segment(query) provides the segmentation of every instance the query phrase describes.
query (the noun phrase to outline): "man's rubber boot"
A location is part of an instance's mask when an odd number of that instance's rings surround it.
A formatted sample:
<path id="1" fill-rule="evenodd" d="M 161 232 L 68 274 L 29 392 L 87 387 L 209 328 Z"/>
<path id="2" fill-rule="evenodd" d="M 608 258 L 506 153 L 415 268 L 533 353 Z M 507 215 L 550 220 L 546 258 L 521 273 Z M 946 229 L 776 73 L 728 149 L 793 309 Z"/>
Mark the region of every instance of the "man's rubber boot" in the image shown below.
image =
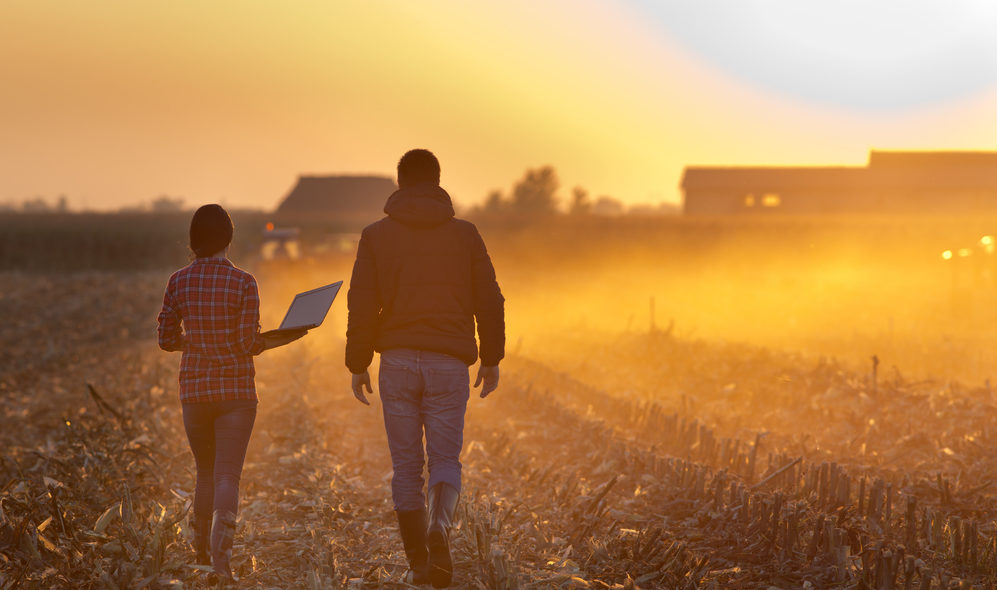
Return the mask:
<path id="1" fill-rule="evenodd" d="M 410 584 L 417 585 L 429 583 L 428 564 L 429 553 L 427 547 L 427 517 L 425 508 L 409 511 L 396 511 L 400 533 L 409 565 L 409 570 L 406 574 L 405 581 Z"/>
<path id="2" fill-rule="evenodd" d="M 449 533 L 459 495 L 458 490 L 446 483 L 438 483 L 429 489 L 428 497 L 429 513 L 429 523 L 427 535 L 427 544 L 429 555 L 429 575 L 430 581 L 435 588 L 444 588 L 449 586 L 452 580 L 453 566 L 449 543 Z"/>
<path id="3" fill-rule="evenodd" d="M 210 538 L 210 546 L 212 565 L 214 570 L 220 581 L 225 582 L 234 582 L 230 567 L 231 554 L 234 538 L 236 515 L 229 511 L 215 510 L 213 516 Z"/>
<path id="4" fill-rule="evenodd" d="M 193 531 L 193 545 L 195 552 L 195 564 L 204 565 L 211 565 L 209 552 L 210 544 L 211 526 L 212 522 L 211 518 L 195 518 L 192 523 Z"/>

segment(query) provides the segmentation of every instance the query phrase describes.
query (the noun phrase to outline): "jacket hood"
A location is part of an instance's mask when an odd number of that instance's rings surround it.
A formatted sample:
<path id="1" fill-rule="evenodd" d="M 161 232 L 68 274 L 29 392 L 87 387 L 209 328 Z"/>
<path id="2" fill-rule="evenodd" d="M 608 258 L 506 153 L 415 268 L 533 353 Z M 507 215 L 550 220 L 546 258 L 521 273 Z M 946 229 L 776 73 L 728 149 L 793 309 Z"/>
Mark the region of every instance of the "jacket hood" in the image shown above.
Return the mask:
<path id="1" fill-rule="evenodd" d="M 396 190 L 388 199 L 384 207 L 384 212 L 390 217 L 406 225 L 421 227 L 431 227 L 448 221 L 454 217 L 455 213 L 450 196 L 443 188 L 433 184 L 421 184 Z"/>

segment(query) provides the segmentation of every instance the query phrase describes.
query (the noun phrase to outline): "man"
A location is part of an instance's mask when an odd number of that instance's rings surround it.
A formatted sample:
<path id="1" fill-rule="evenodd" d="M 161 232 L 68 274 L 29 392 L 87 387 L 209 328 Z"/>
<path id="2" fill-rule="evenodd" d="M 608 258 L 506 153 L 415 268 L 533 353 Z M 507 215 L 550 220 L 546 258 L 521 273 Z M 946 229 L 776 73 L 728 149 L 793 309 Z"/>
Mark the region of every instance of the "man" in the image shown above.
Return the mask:
<path id="1" fill-rule="evenodd" d="M 498 387 L 500 362 L 504 355 L 504 302 L 489 255 L 474 224 L 456 218 L 451 200 L 440 184 L 440 162 L 426 149 L 407 151 L 397 166 L 398 190 L 389 197 L 383 210 L 388 216 L 364 229 L 359 244 L 348 296 L 346 363 L 353 375 L 352 390 L 358 401 L 369 405 L 364 392 L 372 393 L 368 369 L 375 351 L 380 352 L 379 384 L 384 420 L 393 467 L 392 496 L 402 540 L 409 563 L 408 582 L 416 584 L 431 582 L 435 588 L 447 587 L 452 579 L 453 567 L 448 534 L 461 488 L 461 453 L 464 417 L 470 389 L 468 367 L 481 359 L 474 387 L 481 385 L 482 399 Z M 424 450 L 429 462 L 428 505 L 423 489 Z M 481 352 L 475 339 L 475 323 Z"/>

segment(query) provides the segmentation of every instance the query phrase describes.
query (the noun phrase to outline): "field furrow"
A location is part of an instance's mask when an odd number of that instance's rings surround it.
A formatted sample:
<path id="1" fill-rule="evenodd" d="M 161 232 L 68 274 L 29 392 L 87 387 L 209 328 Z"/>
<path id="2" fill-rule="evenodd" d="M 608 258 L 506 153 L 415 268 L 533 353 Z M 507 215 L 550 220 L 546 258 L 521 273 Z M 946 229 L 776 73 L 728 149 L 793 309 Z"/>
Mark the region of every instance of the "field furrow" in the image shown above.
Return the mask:
<path id="1" fill-rule="evenodd" d="M 472 391 L 464 439 L 464 488 L 453 541 L 459 587 L 487 588 L 987 588 L 997 576 L 997 498 L 992 490 L 996 408 L 989 388 L 851 372 L 823 359 L 814 361 L 762 349 L 680 339 L 662 334 L 624 335 L 573 360 L 552 347 L 545 353 L 507 358 L 499 391 L 483 401 Z M 64 339 L 27 338 L 3 356 L 5 410 L 4 453 L 0 484 L 0 588 L 206 588 L 209 573 L 191 564 L 188 520 L 194 477 L 175 392 L 178 355 L 159 352 L 152 337 L 160 285 L 153 277 L 132 288 L 109 275 L 57 279 L 16 278 L 0 303 L 8 313 L 24 316 L 41 293 L 58 293 L 45 320 L 63 330 L 122 309 L 120 319 Z M 317 332 L 296 345 L 261 356 L 257 364 L 261 402 L 243 476 L 241 515 L 233 565 L 243 588 L 406 587 L 400 580 L 406 567 L 390 499 L 391 467 L 376 393 L 369 408 L 351 396 L 338 336 Z M 16 330 L 45 332 L 29 318 Z"/>

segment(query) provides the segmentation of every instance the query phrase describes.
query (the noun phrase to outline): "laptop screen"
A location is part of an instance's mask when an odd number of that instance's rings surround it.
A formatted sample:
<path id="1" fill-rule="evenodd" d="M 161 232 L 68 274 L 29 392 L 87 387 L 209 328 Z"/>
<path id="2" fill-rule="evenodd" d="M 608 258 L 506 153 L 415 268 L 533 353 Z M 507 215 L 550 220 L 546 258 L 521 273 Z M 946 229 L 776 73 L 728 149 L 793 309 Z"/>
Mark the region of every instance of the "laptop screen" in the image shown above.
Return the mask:
<path id="1" fill-rule="evenodd" d="M 296 295 L 281 324 L 279 329 L 304 328 L 316 327 L 322 323 L 331 305 L 342 285 L 342 280 L 338 282 Z"/>

